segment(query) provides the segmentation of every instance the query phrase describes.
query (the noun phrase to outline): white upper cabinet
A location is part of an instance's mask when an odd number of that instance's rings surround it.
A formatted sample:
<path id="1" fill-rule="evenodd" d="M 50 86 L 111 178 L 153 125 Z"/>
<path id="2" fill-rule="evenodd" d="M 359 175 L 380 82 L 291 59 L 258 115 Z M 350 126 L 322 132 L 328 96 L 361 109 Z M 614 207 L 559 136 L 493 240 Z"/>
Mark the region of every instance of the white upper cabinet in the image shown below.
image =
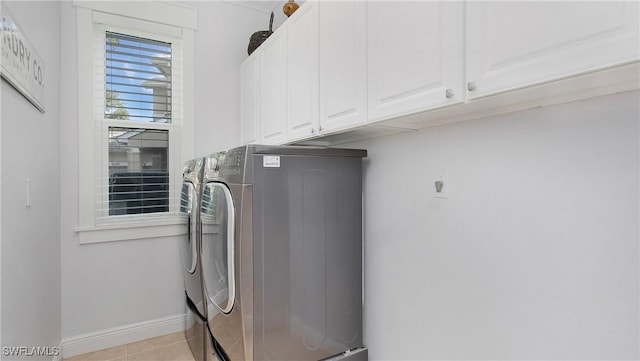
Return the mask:
<path id="1" fill-rule="evenodd" d="M 562 78 L 635 60 L 639 57 L 638 2 L 553 2 L 528 1 L 524 2 L 481 2 L 469 1 L 467 5 L 467 91 L 470 98 L 488 95 Z"/>
<path id="2" fill-rule="evenodd" d="M 374 121 L 430 109 L 462 101 L 463 67 L 463 43 L 462 38 L 463 2 L 398 1 L 367 1 L 368 49 L 368 98 L 369 120 Z"/>
<path id="3" fill-rule="evenodd" d="M 638 89 L 640 58 L 639 2 L 537 1 L 506 2 L 464 1 L 307 1 L 241 65 L 241 142 L 246 143 L 285 144 L 338 133 L 365 125 L 372 125 L 371 129 L 413 129 L 553 104 L 616 92 Z"/>
<path id="4" fill-rule="evenodd" d="M 257 55 L 260 59 L 260 78 L 258 86 L 259 104 L 260 113 L 261 142 L 264 144 L 281 144 L 286 142 L 287 138 L 286 130 L 287 112 L 286 86 L 287 72 L 286 45 L 285 29 L 273 33 L 256 51 L 261 51 Z M 281 27 L 287 27 L 285 22 Z"/>
<path id="5" fill-rule="evenodd" d="M 259 66 L 260 58 L 257 53 L 241 64 L 241 78 L 240 82 L 241 92 L 241 140 L 242 144 L 260 143 L 260 104 L 259 104 L 261 97 L 258 93 L 259 85 Z"/>
<path id="6" fill-rule="evenodd" d="M 320 92 L 320 121 L 323 132 L 333 131 L 367 123 L 367 96 L 366 3 L 359 1 L 320 1 L 319 6 L 320 56 L 320 76 L 319 80 Z"/>
<path id="7" fill-rule="evenodd" d="M 318 4 L 313 1 L 306 1 L 287 21 L 286 36 L 287 34 L 286 49 L 287 67 L 286 72 L 288 101 L 287 106 L 288 119 L 287 123 L 288 141 L 296 140 L 310 137 L 317 134 L 319 125 L 319 98 L 318 73 L 319 69 L 318 42 Z"/>

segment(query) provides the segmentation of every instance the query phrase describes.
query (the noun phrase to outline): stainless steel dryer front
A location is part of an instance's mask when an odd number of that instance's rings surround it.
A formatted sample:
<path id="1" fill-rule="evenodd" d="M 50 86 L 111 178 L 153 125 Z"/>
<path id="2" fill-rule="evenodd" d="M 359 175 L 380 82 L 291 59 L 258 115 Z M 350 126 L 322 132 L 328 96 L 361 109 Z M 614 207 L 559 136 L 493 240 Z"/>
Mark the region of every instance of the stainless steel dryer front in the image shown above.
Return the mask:
<path id="1" fill-rule="evenodd" d="M 185 297 L 187 320 L 185 330 L 185 335 L 196 361 L 202 361 L 206 359 L 206 323 L 207 311 L 202 282 L 202 270 L 200 258 L 199 207 L 204 158 L 198 158 L 187 162 L 183 169 L 183 181 L 181 191 L 180 212 L 187 225 L 187 234 L 181 238 L 181 254 L 183 269 L 183 277 L 185 289 Z"/>
<path id="2" fill-rule="evenodd" d="M 362 160 L 367 151 L 326 148 L 246 146 L 206 156 L 200 207 L 202 234 L 201 254 L 205 297 L 207 305 L 208 358 L 233 361 L 256 360 L 367 360 L 367 350 L 362 343 Z"/>

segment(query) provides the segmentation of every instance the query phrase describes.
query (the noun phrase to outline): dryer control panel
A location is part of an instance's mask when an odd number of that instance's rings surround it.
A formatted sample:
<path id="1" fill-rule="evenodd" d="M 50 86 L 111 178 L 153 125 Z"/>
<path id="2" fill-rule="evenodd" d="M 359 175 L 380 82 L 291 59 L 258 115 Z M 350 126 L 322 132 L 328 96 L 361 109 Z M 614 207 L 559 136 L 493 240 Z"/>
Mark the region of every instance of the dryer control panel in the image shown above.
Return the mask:
<path id="1" fill-rule="evenodd" d="M 243 148 L 237 148 L 212 154 L 207 157 L 207 164 L 205 178 L 208 179 L 221 179 L 229 183 L 243 183 L 245 163 L 246 148 L 242 147 Z"/>

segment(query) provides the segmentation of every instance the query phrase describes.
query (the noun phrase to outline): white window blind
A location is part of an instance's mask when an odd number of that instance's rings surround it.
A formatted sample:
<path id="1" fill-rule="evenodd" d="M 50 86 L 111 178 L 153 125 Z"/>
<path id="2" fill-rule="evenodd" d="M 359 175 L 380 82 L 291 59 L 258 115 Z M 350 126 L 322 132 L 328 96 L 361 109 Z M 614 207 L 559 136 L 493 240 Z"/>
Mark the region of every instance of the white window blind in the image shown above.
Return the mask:
<path id="1" fill-rule="evenodd" d="M 111 32 L 106 32 L 105 40 L 106 58 L 106 68 L 105 117 L 111 119 L 118 119 L 167 123 L 171 123 L 171 98 L 172 84 L 171 67 L 172 55 L 170 43 L 123 34 Z"/>
<path id="2" fill-rule="evenodd" d="M 102 161 L 97 184 L 98 191 L 96 216 L 99 224 L 123 221 L 140 221 L 142 217 L 172 217 L 178 214 L 179 202 L 178 175 L 180 168 L 175 162 L 179 139 L 176 135 L 181 124 L 181 70 L 180 43 L 162 36 L 106 26 L 96 26 L 97 53 L 96 60 L 98 75 L 96 87 L 96 102 L 102 106 L 96 108 L 96 115 L 101 123 L 100 132 Z"/>
<path id="3" fill-rule="evenodd" d="M 169 139 L 167 130 L 141 129 L 114 127 L 109 127 L 109 216 L 118 215 L 169 212 L 169 170 L 167 164 Z"/>

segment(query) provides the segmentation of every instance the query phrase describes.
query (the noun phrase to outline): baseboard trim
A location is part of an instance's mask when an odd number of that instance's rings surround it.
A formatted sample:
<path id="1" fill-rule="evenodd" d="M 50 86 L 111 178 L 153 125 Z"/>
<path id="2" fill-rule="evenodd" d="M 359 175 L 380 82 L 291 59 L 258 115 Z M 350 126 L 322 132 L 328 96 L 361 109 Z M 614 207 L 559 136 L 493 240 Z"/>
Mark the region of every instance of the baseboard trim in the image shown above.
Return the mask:
<path id="1" fill-rule="evenodd" d="M 108 329 L 68 338 L 62 339 L 62 354 L 65 358 L 112 347 L 178 332 L 184 331 L 186 323 L 186 315 L 182 314 L 123 326 Z"/>

